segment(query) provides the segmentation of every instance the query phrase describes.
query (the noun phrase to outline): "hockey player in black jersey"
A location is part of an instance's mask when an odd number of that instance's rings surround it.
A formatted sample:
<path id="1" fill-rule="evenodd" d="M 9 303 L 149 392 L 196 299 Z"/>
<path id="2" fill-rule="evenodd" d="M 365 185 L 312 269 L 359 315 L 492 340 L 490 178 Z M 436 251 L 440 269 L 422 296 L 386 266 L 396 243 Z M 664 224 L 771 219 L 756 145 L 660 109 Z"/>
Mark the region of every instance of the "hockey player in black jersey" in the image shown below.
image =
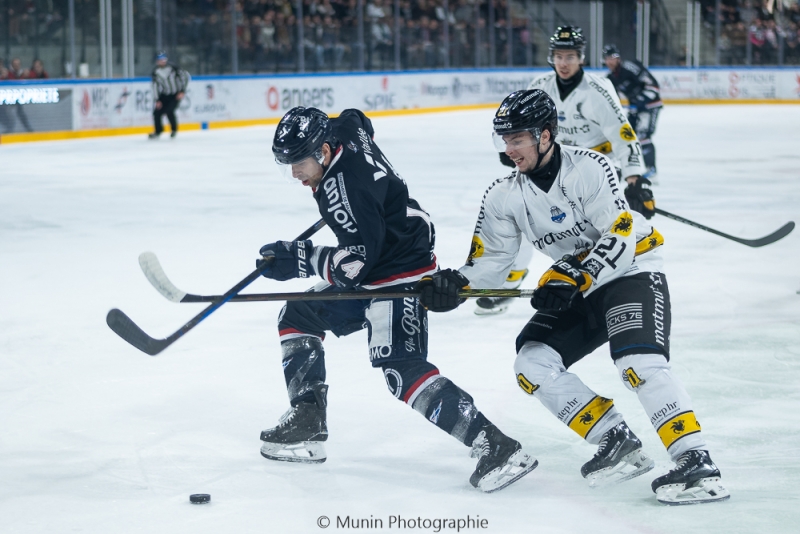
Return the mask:
<path id="1" fill-rule="evenodd" d="M 603 56 L 609 71 L 608 77 L 618 93 L 622 93 L 628 98 L 629 104 L 628 118 L 638 137 L 641 145 L 643 159 L 647 170 L 644 176 L 652 182 L 656 179 L 656 151 L 651 138 L 655 132 L 658 115 L 663 105 L 661 100 L 659 84 L 655 78 L 639 60 L 622 60 L 618 48 L 612 44 L 603 47 Z"/>
<path id="2" fill-rule="evenodd" d="M 360 111 L 351 109 L 332 120 L 319 109 L 298 107 L 289 111 L 277 126 L 272 149 L 277 163 L 312 190 L 320 213 L 337 238 L 336 246 L 316 246 L 310 241 L 278 242 L 265 245 L 260 251 L 263 258 L 272 258 L 271 265 L 263 271 L 264 276 L 277 280 L 318 276 L 324 280 L 311 290 L 319 292 L 347 292 L 391 286 L 397 290 L 410 289 L 421 277 L 439 270 L 433 253 L 435 232 L 428 215 L 409 195 L 407 186 L 374 141 L 371 121 Z M 438 369 L 427 361 L 427 314 L 415 296 L 401 299 L 378 299 L 288 302 L 278 318 L 285 378 L 291 407 L 276 427 L 261 432 L 261 455 L 272 460 L 313 463 L 325 462 L 327 386 L 323 341 L 328 330 L 339 337 L 367 328 L 371 366 L 382 370 L 390 393 L 416 410 L 435 425 L 470 447 L 478 463 L 469 483 L 486 493 L 502 489 L 534 469 L 538 462 L 522 451 L 520 443 L 506 436 L 477 409 L 471 396 L 439 373 Z"/>

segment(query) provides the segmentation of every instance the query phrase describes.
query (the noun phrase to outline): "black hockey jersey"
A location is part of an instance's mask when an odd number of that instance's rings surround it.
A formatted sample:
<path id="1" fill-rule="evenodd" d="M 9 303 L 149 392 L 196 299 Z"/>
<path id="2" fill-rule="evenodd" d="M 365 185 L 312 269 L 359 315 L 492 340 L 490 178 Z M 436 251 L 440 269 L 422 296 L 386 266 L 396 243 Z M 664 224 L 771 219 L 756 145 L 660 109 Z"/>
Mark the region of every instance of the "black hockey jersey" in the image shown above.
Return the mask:
<path id="1" fill-rule="evenodd" d="M 625 93 L 632 107 L 638 111 L 642 111 L 662 106 L 659 84 L 655 78 L 640 61 L 633 60 L 623 60 L 616 71 L 610 72 L 608 76 L 618 93 Z"/>
<path id="2" fill-rule="evenodd" d="M 373 141 L 374 132 L 370 121 L 360 110 L 350 109 L 331 121 L 335 145 L 333 158 L 314 194 L 321 215 L 338 239 L 338 247 L 315 247 L 312 264 L 322 278 L 339 287 L 359 287 L 370 288 L 412 282 L 437 269 L 433 251 L 435 235 L 429 216 L 409 194 L 406 184 Z"/>

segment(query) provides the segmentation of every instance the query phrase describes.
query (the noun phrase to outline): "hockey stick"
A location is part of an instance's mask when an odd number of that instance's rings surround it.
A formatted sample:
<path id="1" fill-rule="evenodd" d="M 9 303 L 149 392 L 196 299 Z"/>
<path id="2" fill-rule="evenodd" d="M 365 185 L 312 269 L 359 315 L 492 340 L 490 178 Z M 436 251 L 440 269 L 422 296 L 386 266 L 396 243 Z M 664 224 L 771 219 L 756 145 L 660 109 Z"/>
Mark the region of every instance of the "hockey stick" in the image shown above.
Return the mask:
<path id="1" fill-rule="evenodd" d="M 156 339 L 149 336 L 119 309 L 112 309 L 107 316 L 107 323 L 121 337 L 135 347 L 152 356 L 157 355 L 224 303 L 229 301 L 277 301 L 300 300 L 308 301 L 329 300 L 364 300 L 378 298 L 415 298 L 419 296 L 418 292 L 411 291 L 373 290 L 346 292 L 309 292 L 239 295 L 237 300 L 234 291 L 249 283 L 250 276 L 260 276 L 260 272 L 256 271 L 224 295 L 207 297 L 213 299 L 225 299 L 218 300 L 166 339 Z M 472 289 L 459 291 L 459 298 L 493 297 L 531 298 L 535 289 L 508 289 Z"/>
<path id="2" fill-rule="evenodd" d="M 166 338 L 162 339 L 156 339 L 149 336 L 119 309 L 111 309 L 107 315 L 106 321 L 109 327 L 123 339 L 140 350 L 152 356 L 156 355 L 196 326 L 260 276 L 262 271 L 270 263 L 265 263 L 262 267 L 255 270 L 242 280 L 175 332 Z M 321 219 L 300 235 L 296 240 L 305 240 L 327 224 Z"/>
<path id="3" fill-rule="evenodd" d="M 396 298 L 419 297 L 419 293 L 412 291 L 366 290 L 355 292 L 304 292 L 240 294 L 230 298 L 228 302 L 254 302 L 277 301 L 312 301 L 335 300 L 364 300 L 376 298 L 392 299 Z M 459 297 L 464 298 L 490 297 L 531 298 L 534 290 L 502 289 L 471 289 L 459 291 Z M 179 302 L 214 302 L 220 299 L 222 295 L 193 295 L 194 300 L 183 300 Z"/>
<path id="4" fill-rule="evenodd" d="M 189 293 L 180 289 L 172 283 L 166 275 L 156 255 L 152 252 L 142 252 L 139 257 L 138 260 L 143 273 L 154 288 L 167 299 L 173 302 L 213 302 L 222 298 L 222 294 L 211 298 Z M 321 219 L 302 234 L 295 239 L 297 241 L 309 238 L 327 224 Z M 235 297 L 231 300 L 237 300 Z"/>
<path id="5" fill-rule="evenodd" d="M 659 208 L 655 208 L 656 213 L 691 226 L 737 242 L 752 247 L 760 247 L 771 244 L 787 236 L 795 228 L 795 223 L 790 221 L 774 232 L 768 235 L 758 239 L 746 239 L 733 236 L 708 227 L 663 210 Z"/>

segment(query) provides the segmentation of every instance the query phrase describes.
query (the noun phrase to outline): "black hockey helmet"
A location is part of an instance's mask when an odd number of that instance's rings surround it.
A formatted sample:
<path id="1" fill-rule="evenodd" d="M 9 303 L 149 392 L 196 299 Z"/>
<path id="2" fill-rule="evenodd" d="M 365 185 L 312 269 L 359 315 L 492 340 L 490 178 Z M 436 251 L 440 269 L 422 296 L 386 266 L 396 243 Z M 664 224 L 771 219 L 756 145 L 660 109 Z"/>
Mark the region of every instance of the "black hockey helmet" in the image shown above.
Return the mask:
<path id="1" fill-rule="evenodd" d="M 552 67 L 553 63 L 553 52 L 557 50 L 576 50 L 582 62 L 585 58 L 585 50 L 586 42 L 581 28 L 570 26 L 559 26 L 550 39 L 549 46 L 548 62 Z"/>
<path id="2" fill-rule="evenodd" d="M 614 44 L 608 44 L 603 47 L 602 51 L 603 55 L 603 58 L 612 57 L 620 57 L 620 53 L 618 47 Z"/>
<path id="3" fill-rule="evenodd" d="M 555 104 L 551 97 L 545 92 L 539 89 L 527 89 L 513 92 L 505 98 L 496 112 L 493 121 L 493 128 L 496 136 L 502 136 L 508 134 L 529 131 L 538 142 L 544 129 L 550 130 L 552 140 L 556 139 L 558 116 Z"/>
<path id="4" fill-rule="evenodd" d="M 298 163 L 312 156 L 320 163 L 322 158 L 321 148 L 331 135 L 332 127 L 328 115 L 316 108 L 307 108 L 299 106 L 288 111 L 281 120 L 277 126 L 272 146 L 272 151 L 277 162 L 286 165 Z"/>

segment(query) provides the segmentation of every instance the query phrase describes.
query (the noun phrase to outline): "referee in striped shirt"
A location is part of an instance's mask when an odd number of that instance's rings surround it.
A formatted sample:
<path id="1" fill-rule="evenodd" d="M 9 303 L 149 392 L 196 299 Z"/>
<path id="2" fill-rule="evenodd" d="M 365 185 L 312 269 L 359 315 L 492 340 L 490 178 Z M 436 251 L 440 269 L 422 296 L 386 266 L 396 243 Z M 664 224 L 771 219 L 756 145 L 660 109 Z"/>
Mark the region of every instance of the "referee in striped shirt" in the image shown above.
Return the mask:
<path id="1" fill-rule="evenodd" d="M 153 92 L 157 99 L 153 113 L 155 126 L 155 131 L 147 136 L 151 139 L 158 139 L 163 130 L 162 118 L 165 113 L 171 125 L 171 137 L 176 137 L 178 126 L 175 111 L 187 88 L 190 78 L 188 72 L 168 62 L 168 58 L 166 52 L 160 52 L 156 57 L 156 66 L 152 72 Z"/>

